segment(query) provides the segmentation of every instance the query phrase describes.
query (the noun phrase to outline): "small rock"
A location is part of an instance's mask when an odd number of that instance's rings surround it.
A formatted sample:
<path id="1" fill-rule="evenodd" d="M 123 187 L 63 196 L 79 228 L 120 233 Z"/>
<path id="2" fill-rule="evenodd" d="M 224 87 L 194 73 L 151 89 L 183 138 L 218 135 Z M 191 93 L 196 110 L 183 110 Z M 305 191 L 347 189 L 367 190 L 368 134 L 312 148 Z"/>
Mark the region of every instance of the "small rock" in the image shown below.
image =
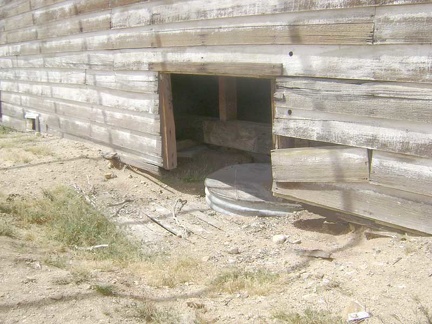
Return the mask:
<path id="1" fill-rule="evenodd" d="M 116 177 L 115 174 L 111 173 L 105 173 L 104 175 L 105 179 L 109 180 L 107 179 L 112 179 Z"/>
<path id="2" fill-rule="evenodd" d="M 236 247 L 232 247 L 234 248 L 230 248 L 227 252 L 229 254 L 240 254 L 240 252 L 238 248 Z"/>
<path id="3" fill-rule="evenodd" d="M 288 237 L 285 235 L 274 235 L 272 239 L 273 242 L 277 244 L 282 244 L 286 241 Z"/>
<path id="4" fill-rule="evenodd" d="M 210 259 L 210 257 L 208 256 L 204 256 L 202 259 L 203 262 L 208 262 Z"/>
<path id="5" fill-rule="evenodd" d="M 294 244 L 300 244 L 303 242 L 299 239 L 296 240 L 290 241 L 289 242 L 289 243 Z"/>

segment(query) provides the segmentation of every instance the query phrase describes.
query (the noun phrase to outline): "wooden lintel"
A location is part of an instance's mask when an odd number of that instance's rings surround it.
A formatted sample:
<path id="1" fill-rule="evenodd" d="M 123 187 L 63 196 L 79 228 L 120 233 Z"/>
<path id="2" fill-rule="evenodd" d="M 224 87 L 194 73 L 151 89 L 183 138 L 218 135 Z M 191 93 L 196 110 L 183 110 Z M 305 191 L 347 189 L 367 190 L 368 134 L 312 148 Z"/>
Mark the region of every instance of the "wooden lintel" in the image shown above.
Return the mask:
<path id="1" fill-rule="evenodd" d="M 220 120 L 223 121 L 233 120 L 237 119 L 237 94 L 236 77 L 219 77 L 219 112 Z"/>
<path id="2" fill-rule="evenodd" d="M 159 85 L 160 107 L 161 124 L 162 146 L 163 168 L 169 170 L 173 169 L 177 167 L 177 165 L 176 133 L 172 100 L 171 79 L 170 74 L 161 73 L 159 77 Z"/>
<path id="3" fill-rule="evenodd" d="M 201 63 L 187 63 L 181 62 L 177 63 L 173 62 L 164 62 L 160 63 L 149 63 L 149 71 L 189 74 L 217 75 L 252 77 L 270 77 L 281 76 L 283 72 L 283 64 L 259 63 L 227 63 L 223 62 Z"/>

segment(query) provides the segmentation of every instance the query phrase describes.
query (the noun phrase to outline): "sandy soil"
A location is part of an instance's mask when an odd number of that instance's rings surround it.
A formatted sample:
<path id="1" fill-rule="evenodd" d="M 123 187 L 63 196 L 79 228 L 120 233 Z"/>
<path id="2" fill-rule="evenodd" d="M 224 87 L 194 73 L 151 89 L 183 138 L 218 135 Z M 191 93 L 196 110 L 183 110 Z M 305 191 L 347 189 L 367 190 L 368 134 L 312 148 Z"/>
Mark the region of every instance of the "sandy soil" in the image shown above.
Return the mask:
<path id="1" fill-rule="evenodd" d="M 68 249 L 55 252 L 67 259 L 68 267 L 61 269 L 47 262 L 47 256 L 54 251 L 48 246 L 42 246 L 30 237 L 11 238 L 0 236 L 0 323 L 127 323 L 144 322 L 143 318 L 135 317 L 136 309 L 142 302 L 151 301 L 153 306 L 177 313 L 176 322 L 185 323 L 278 323 L 275 313 L 302 313 L 306 310 L 323 311 L 346 318 L 347 313 L 365 310 L 372 316 L 364 323 L 429 323 L 432 316 L 432 238 L 391 233 L 388 237 L 366 238 L 368 229 L 343 222 L 328 222 L 318 215 L 303 211 L 277 218 L 261 218 L 223 215 L 212 210 L 205 203 L 203 185 L 194 169 L 205 172 L 231 163 L 248 162 L 248 158 L 236 153 L 206 151 L 199 161 L 186 161 L 180 169 L 157 178 L 130 168 L 122 169 L 109 168 L 109 163 L 101 157 L 98 146 L 50 136 L 13 133 L 0 139 L 0 143 L 13 140 L 15 144 L 0 148 L 0 193 L 14 196 L 39 197 L 42 190 L 62 185 L 75 185 L 90 193 L 97 206 L 114 222 L 141 242 L 143 249 L 176 257 L 196 259 L 194 278 L 176 285 L 163 285 L 157 277 L 164 275 L 166 269 L 161 269 L 150 277 L 147 272 L 128 267 L 95 267 L 88 265 L 89 279 L 81 281 L 73 280 L 74 260 Z M 208 283 L 219 274 L 233 269 L 253 272 L 259 270 L 280 276 L 279 284 L 260 291 L 247 288 L 232 292 L 211 290 Z M 150 220 L 147 215 L 159 220 L 180 234 L 186 227 L 190 232 L 186 238 L 176 237 Z M 104 296 L 91 288 L 97 283 L 109 284 L 116 288 L 114 295 Z M 178 199 L 188 201 L 177 215 L 178 224 L 172 217 L 172 208 Z M 329 253 L 331 258 L 311 257 L 306 254 L 318 249 Z M 279 244 L 273 241 L 274 235 L 287 235 L 287 241 Z M 126 200 L 125 204 L 109 206 Z M 106 179 L 108 173 L 112 173 L 112 178 Z"/>

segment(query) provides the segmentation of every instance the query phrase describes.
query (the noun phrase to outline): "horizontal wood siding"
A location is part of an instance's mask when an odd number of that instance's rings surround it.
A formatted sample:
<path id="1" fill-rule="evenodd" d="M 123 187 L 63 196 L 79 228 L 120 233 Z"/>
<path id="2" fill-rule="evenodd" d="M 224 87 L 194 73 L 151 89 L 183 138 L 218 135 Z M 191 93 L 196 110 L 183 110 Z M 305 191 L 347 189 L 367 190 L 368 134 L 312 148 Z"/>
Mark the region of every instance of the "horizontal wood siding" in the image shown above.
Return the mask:
<path id="1" fill-rule="evenodd" d="M 26 111 L 40 112 L 42 131 L 52 130 L 74 138 L 97 141 L 117 150 L 130 160 L 143 165 L 162 166 L 158 73 L 209 74 L 256 77 L 277 78 L 276 85 L 273 134 L 277 135 L 351 146 L 395 154 L 397 162 L 406 155 L 414 159 L 411 165 L 431 159 L 432 87 L 432 3 L 428 0 L 337 0 L 331 1 L 281 0 L 196 0 L 174 1 L 102 0 L 0 0 L 0 87 L 3 104 L 3 123 L 18 126 Z M 377 160 L 371 166 L 371 180 L 382 186 L 395 187 L 397 175 L 388 175 L 386 164 Z M 418 193 L 425 193 L 426 184 L 419 185 Z M 415 185 L 405 185 L 413 193 Z M 397 170 L 408 168 L 402 162 Z"/>
<path id="2" fill-rule="evenodd" d="M 367 150 L 356 148 L 349 148 L 337 146 L 331 147 L 295 148 L 274 150 L 271 155 L 272 163 L 272 172 L 274 181 L 279 182 L 292 182 L 296 183 L 301 182 L 368 182 L 369 178 L 369 163 Z"/>

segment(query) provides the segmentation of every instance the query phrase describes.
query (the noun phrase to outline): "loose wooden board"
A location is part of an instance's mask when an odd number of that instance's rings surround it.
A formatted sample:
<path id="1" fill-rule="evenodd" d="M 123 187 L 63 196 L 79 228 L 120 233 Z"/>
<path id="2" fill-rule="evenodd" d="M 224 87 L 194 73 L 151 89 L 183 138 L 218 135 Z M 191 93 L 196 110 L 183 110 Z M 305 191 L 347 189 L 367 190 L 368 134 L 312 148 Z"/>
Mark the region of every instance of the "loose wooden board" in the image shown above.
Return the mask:
<path id="1" fill-rule="evenodd" d="M 272 162 L 272 173 L 274 181 L 279 182 L 369 182 L 369 169 L 368 154 L 366 149 L 354 148 L 350 148 L 339 146 L 329 147 L 295 148 L 274 150 L 271 154 Z"/>
<path id="2" fill-rule="evenodd" d="M 432 234 L 432 201 L 430 197 L 408 193 L 403 191 L 376 186 L 371 184 L 339 183 L 328 184 L 322 183 L 308 184 L 304 183 L 298 184 L 273 183 L 273 192 L 277 196 L 292 200 L 303 202 L 316 206 L 352 214 L 376 221 L 383 224 L 399 228 L 406 230 Z"/>
<path id="3" fill-rule="evenodd" d="M 285 136 L 345 145 L 357 147 L 361 147 L 431 158 L 432 156 L 432 133 L 428 124 L 395 122 L 368 118 L 361 118 L 355 116 L 319 113 L 312 113 L 307 116 L 299 111 L 293 111 L 291 116 L 286 119 L 278 118 L 274 120 L 273 129 L 274 134 Z"/>
<path id="4" fill-rule="evenodd" d="M 378 151 L 373 151 L 371 167 L 371 182 L 381 186 L 384 186 L 420 194 L 427 196 L 432 196 L 432 159 L 419 158 L 410 156 Z"/>

